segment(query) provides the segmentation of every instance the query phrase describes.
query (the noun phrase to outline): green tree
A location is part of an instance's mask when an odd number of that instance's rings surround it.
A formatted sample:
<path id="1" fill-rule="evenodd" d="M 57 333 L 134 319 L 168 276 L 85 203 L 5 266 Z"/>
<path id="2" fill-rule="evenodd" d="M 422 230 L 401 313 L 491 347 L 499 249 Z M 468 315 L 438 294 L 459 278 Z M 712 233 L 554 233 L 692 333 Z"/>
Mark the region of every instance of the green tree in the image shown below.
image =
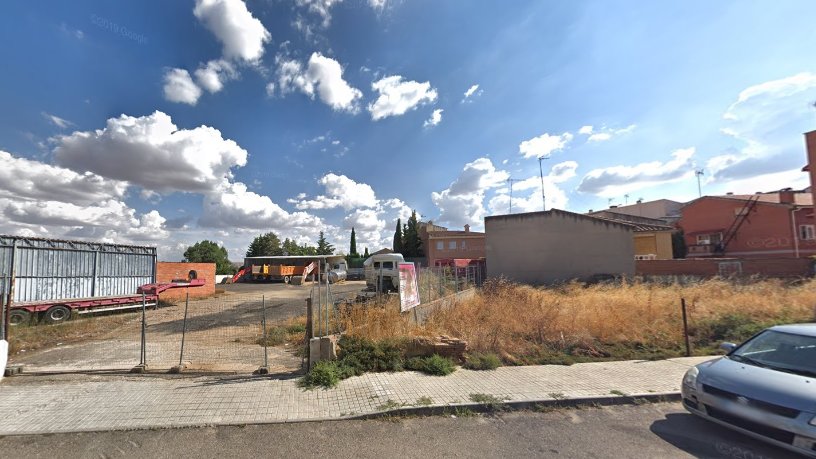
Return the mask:
<path id="1" fill-rule="evenodd" d="M 359 258 L 359 253 L 357 252 L 356 245 L 356 235 L 354 227 L 352 227 L 351 235 L 350 240 L 350 245 L 349 256 L 353 258 Z"/>
<path id="2" fill-rule="evenodd" d="M 403 229 L 402 242 L 402 254 L 406 257 L 420 257 L 424 256 L 421 239 L 419 235 L 419 223 L 416 215 L 416 211 L 412 211 L 411 217 L 408 220 Z"/>
<path id="3" fill-rule="evenodd" d="M 403 239 L 401 219 L 398 218 L 394 235 L 393 244 L 392 248 L 393 248 L 394 253 L 403 253 Z"/>
<path id="4" fill-rule="evenodd" d="M 283 250 L 281 246 L 281 243 L 277 235 L 273 232 L 269 232 L 265 234 L 257 236 L 252 242 L 246 252 L 246 257 L 269 256 L 279 256 L 283 254 Z"/>
<path id="5" fill-rule="evenodd" d="M 203 240 L 187 248 L 184 253 L 184 261 L 194 263 L 215 263 L 216 267 L 216 274 L 233 274 L 235 270 L 232 266 L 228 258 L 227 250 L 223 247 L 219 246 L 214 242 L 207 240 Z"/>
<path id="6" fill-rule="evenodd" d="M 365 249 L 364 253 L 363 258 L 367 258 L 366 259 L 370 257 L 369 252 L 367 247 L 365 247 Z"/>
<path id="7" fill-rule="evenodd" d="M 319 236 L 317 248 L 317 255 L 332 255 L 334 252 L 334 246 L 327 241 L 324 235 L 324 231 L 320 231 Z"/>

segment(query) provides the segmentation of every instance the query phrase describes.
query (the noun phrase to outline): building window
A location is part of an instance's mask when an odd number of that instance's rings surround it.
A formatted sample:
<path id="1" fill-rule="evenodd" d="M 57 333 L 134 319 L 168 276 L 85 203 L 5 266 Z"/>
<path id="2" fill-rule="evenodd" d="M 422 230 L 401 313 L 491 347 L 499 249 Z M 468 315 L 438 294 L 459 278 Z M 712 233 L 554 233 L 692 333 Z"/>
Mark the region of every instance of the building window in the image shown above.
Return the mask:
<path id="1" fill-rule="evenodd" d="M 816 229 L 814 225 L 799 225 L 799 238 L 802 240 L 811 240 L 816 239 Z"/>
<path id="2" fill-rule="evenodd" d="M 460 249 L 465 250 L 466 248 L 466 241 L 464 240 L 462 240 L 460 244 Z"/>
<path id="3" fill-rule="evenodd" d="M 697 235 L 697 244 L 700 245 L 718 244 L 718 243 L 722 242 L 722 233 L 713 233 L 711 234 L 703 234 Z"/>
<path id="4" fill-rule="evenodd" d="M 436 244 L 436 249 L 439 250 L 444 250 L 444 245 L 443 241 L 437 241 Z"/>
<path id="5" fill-rule="evenodd" d="M 455 250 L 457 246 L 456 241 L 449 241 L 449 249 L 451 250 Z"/>

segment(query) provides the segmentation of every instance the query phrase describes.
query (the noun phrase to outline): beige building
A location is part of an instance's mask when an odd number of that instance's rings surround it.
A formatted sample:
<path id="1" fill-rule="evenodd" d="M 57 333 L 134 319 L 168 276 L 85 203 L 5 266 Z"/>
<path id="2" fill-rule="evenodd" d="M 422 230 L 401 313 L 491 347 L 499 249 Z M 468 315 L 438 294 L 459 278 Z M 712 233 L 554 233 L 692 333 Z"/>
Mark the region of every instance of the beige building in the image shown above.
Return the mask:
<path id="1" fill-rule="evenodd" d="M 625 223 L 553 209 L 549 211 L 485 217 L 487 277 L 504 276 L 514 281 L 537 285 L 564 282 L 575 279 L 584 280 L 605 276 L 634 275 L 635 267 L 633 227 Z"/>
<path id="2" fill-rule="evenodd" d="M 633 230 L 635 253 L 635 259 L 642 260 L 669 260 L 674 258 L 672 238 L 672 234 L 676 231 L 674 227 L 665 224 L 663 220 L 617 213 L 612 210 L 606 210 L 586 214 L 590 216 L 618 221 L 631 226 Z"/>

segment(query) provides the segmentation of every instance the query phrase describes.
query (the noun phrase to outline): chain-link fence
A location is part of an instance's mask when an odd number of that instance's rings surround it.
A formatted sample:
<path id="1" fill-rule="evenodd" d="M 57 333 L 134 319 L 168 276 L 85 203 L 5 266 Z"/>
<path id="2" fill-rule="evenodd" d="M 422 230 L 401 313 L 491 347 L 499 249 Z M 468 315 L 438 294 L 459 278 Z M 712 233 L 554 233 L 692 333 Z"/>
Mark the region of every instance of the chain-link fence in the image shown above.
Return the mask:
<path id="1" fill-rule="evenodd" d="M 479 286 L 484 282 L 484 270 L 482 265 L 471 265 L 470 266 L 460 267 L 441 266 L 435 267 L 423 268 L 418 271 L 417 278 L 420 295 L 420 300 L 422 304 L 426 304 L 462 291 Z"/>

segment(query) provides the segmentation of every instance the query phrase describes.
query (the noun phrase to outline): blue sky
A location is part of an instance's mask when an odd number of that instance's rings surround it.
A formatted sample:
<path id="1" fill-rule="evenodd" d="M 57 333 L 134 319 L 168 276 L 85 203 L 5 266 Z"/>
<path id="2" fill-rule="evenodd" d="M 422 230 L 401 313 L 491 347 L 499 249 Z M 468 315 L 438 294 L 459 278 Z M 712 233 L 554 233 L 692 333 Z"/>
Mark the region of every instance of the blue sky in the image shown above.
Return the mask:
<path id="1" fill-rule="evenodd" d="M 7 46 L 0 48 L 0 154 L 7 166 L 0 174 L 0 232 L 51 237 L 68 237 L 158 245 L 162 259 L 177 259 L 188 244 L 204 238 L 222 242 L 238 260 L 254 235 L 268 230 L 312 244 L 321 229 L 343 250 L 353 225 L 363 245 L 373 250 L 389 245 L 395 222 L 415 209 L 424 217 L 456 229 L 467 223 L 479 230 L 484 216 L 509 211 L 508 177 L 514 179 L 513 212 L 542 209 L 538 156 L 544 156 L 546 205 L 579 212 L 642 199 L 692 200 L 698 192 L 694 169 L 704 169 L 704 193 L 769 191 L 789 186 L 805 188 L 803 132 L 813 129 L 816 119 L 815 13 L 814 2 L 687 1 L 683 2 L 570 1 L 458 2 L 374 0 L 193 0 L 129 2 L 5 2 L 0 9 L 0 31 Z"/>

